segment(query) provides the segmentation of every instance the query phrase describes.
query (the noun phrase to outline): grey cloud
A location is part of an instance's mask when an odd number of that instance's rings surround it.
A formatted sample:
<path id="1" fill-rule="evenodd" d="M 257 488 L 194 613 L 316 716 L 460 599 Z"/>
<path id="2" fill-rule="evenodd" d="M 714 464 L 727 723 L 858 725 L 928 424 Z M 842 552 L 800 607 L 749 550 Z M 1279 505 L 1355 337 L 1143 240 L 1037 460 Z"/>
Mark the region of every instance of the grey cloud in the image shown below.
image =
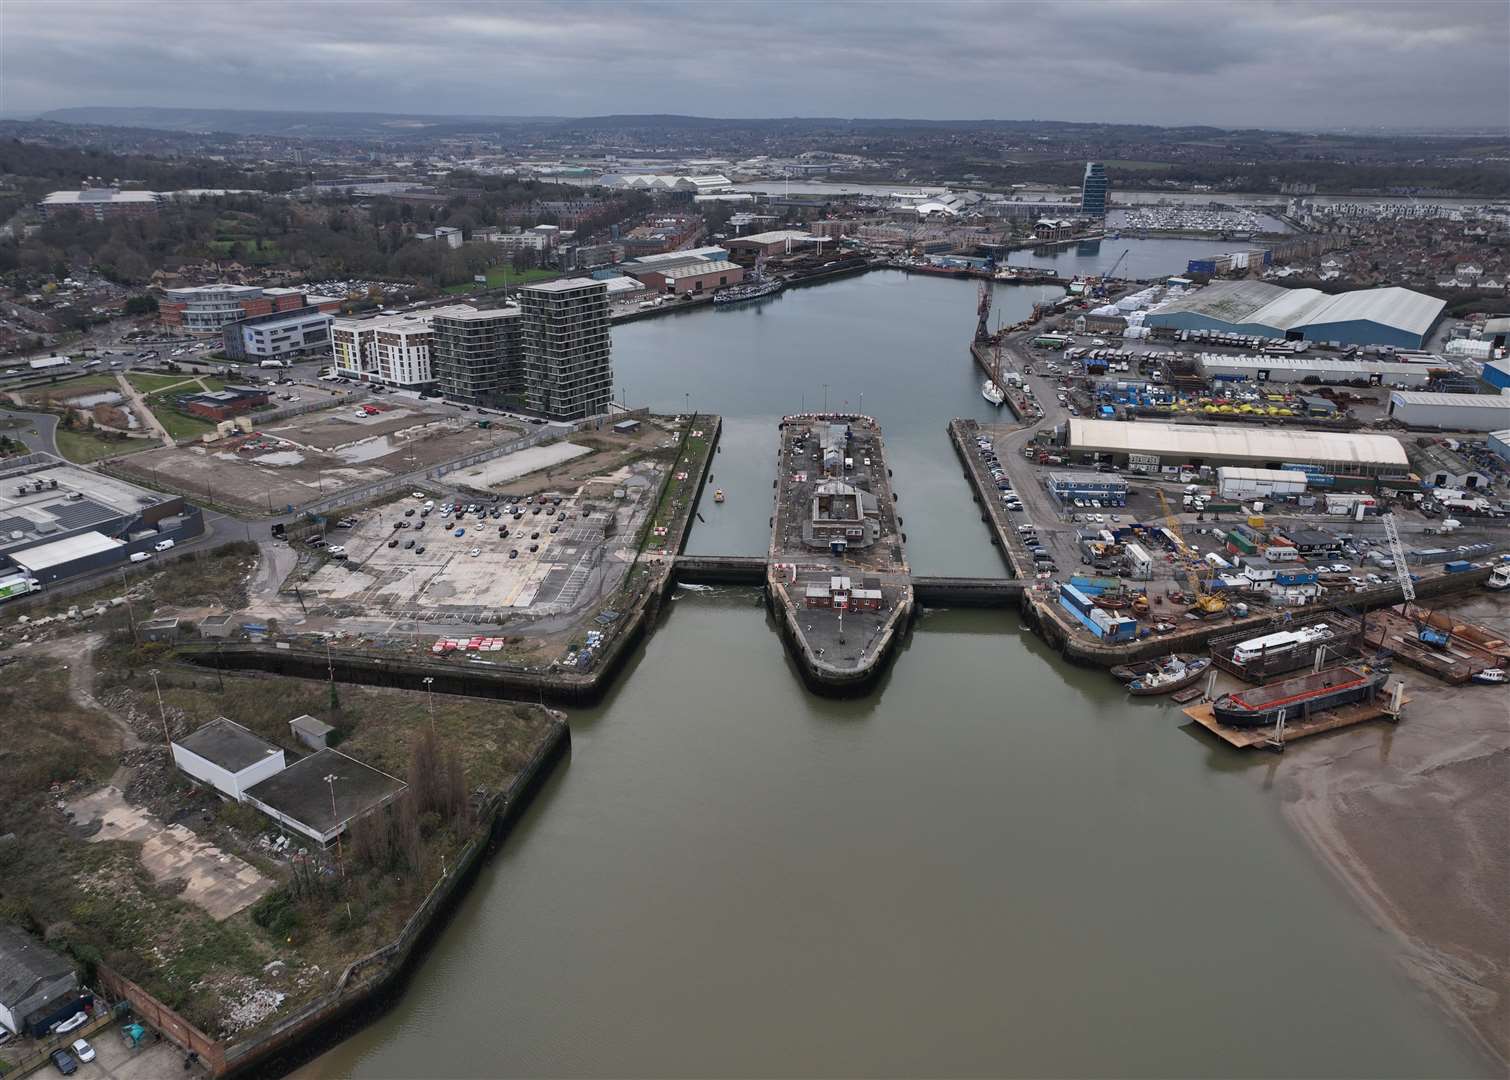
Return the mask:
<path id="1" fill-rule="evenodd" d="M 501 3 L 151 2 L 119 3 L 6 1 L 0 4 L 0 107 L 8 112 L 103 104 L 458 113 L 579 115 L 615 112 L 676 112 L 718 116 L 829 115 L 976 118 L 988 117 L 1272 127 L 1356 125 L 1510 126 L 1510 6 L 1500 0 L 1442 0 L 1436 3 L 1202 2 L 838 3 Z"/>

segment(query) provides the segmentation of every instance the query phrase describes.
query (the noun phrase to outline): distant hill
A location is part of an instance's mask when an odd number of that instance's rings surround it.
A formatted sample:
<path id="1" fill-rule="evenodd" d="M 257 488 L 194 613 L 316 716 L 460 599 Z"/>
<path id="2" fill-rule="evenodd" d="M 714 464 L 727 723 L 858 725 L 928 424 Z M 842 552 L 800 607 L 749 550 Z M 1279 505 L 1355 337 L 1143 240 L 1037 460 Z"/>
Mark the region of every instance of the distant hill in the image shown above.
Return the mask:
<path id="1" fill-rule="evenodd" d="M 88 106 L 53 110 L 39 116 L 40 120 L 75 125 L 144 128 L 171 132 L 321 138 L 401 136 L 552 122 L 562 118 L 454 116 L 376 113 L 278 111 L 144 107 Z"/>

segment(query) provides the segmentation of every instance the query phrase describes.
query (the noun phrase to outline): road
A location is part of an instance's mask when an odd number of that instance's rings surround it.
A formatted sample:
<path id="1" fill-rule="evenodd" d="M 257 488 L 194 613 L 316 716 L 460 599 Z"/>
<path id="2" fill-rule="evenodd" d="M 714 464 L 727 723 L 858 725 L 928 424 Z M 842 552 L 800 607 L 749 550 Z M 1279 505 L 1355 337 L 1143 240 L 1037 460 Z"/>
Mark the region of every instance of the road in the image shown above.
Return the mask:
<path id="1" fill-rule="evenodd" d="M 59 456 L 55 438 L 58 418 L 52 414 L 27 412 L 12 408 L 0 408 L 0 413 L 7 417 L 29 422 L 30 426 L 23 426 L 11 429 L 7 429 L 5 433 L 19 440 L 31 450 L 50 453 Z"/>

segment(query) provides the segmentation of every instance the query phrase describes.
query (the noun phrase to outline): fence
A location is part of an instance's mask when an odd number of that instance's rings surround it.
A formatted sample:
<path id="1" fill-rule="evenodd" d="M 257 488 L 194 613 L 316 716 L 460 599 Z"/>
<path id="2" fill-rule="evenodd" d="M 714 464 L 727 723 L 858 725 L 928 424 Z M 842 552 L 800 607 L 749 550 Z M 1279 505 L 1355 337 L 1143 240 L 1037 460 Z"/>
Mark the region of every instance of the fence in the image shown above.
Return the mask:
<path id="1" fill-rule="evenodd" d="M 227 1070 L 223 1044 L 209 1036 L 133 982 L 116 972 L 105 964 L 101 963 L 96 966 L 102 987 L 111 995 L 127 1002 L 143 1021 L 186 1050 L 196 1053 L 212 1076 L 220 1076 Z"/>

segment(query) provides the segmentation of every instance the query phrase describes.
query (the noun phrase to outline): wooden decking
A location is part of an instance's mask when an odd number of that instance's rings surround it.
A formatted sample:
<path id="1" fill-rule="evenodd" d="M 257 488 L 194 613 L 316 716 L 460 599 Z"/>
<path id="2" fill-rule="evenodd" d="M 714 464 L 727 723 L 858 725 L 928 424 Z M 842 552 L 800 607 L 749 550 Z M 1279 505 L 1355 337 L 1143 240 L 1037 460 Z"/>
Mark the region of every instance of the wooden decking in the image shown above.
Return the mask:
<path id="1" fill-rule="evenodd" d="M 1374 701 L 1356 703 L 1317 713 L 1305 719 L 1286 722 L 1284 742 L 1339 729 L 1378 718 L 1399 719 L 1390 715 L 1390 694 L 1382 691 Z M 1274 726 L 1247 728 L 1220 724 L 1214 719 L 1212 703 L 1207 702 L 1182 709 L 1185 715 L 1233 747 L 1244 750 L 1253 747 L 1283 749 L 1273 742 Z M 1410 700 L 1409 696 L 1401 696 L 1401 710 Z"/>

